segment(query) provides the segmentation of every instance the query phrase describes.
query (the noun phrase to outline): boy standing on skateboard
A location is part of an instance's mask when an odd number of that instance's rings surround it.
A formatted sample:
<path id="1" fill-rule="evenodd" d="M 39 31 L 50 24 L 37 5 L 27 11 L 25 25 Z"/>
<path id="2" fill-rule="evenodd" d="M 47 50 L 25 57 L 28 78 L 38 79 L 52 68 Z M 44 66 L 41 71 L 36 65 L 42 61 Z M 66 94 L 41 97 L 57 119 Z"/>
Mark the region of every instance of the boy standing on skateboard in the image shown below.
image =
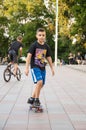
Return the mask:
<path id="1" fill-rule="evenodd" d="M 44 28 L 39 28 L 36 33 L 37 42 L 36 40 L 30 47 L 28 51 L 26 62 L 25 74 L 28 76 L 29 70 L 29 64 L 31 68 L 31 72 L 33 80 L 33 81 L 35 84 L 35 88 L 33 92 L 31 97 L 28 99 L 27 103 L 33 104 L 35 106 L 40 106 L 40 102 L 39 98 L 41 89 L 45 83 L 46 70 L 45 68 L 46 64 L 46 60 L 47 60 L 51 69 L 52 75 L 54 75 L 54 71 L 52 61 L 50 50 L 50 49 L 49 45 L 45 43 L 46 37 L 46 33 Z"/>

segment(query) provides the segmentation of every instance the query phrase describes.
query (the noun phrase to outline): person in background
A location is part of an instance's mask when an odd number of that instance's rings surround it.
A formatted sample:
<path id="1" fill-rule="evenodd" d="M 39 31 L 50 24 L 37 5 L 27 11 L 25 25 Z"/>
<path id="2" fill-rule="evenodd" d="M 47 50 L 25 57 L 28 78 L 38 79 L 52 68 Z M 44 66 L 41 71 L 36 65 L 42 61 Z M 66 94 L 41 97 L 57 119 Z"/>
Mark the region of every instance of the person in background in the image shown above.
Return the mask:
<path id="1" fill-rule="evenodd" d="M 70 53 L 68 58 L 69 60 L 69 64 L 71 64 L 69 65 L 74 64 L 74 58 L 72 53 Z"/>
<path id="2" fill-rule="evenodd" d="M 9 48 L 8 55 L 10 59 L 10 63 L 8 64 L 12 64 L 13 62 L 14 66 L 14 74 L 16 77 L 16 74 L 18 66 L 18 54 L 20 58 L 22 55 L 22 47 L 23 49 L 22 40 L 23 40 L 22 36 L 18 36 L 16 40 L 17 41 L 15 41 L 11 44 Z"/>
<path id="3" fill-rule="evenodd" d="M 81 64 L 82 64 L 82 57 L 79 51 L 76 57 L 76 61 L 78 65 Z"/>

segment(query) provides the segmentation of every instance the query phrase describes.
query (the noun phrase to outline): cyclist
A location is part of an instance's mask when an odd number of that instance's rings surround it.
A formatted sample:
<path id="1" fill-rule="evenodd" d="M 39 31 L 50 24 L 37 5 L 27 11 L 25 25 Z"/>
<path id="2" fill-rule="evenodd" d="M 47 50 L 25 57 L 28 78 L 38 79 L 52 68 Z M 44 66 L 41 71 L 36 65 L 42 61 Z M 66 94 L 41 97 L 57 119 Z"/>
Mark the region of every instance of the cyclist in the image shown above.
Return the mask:
<path id="1" fill-rule="evenodd" d="M 18 36 L 16 40 L 15 42 L 14 40 L 13 44 L 12 42 L 9 48 L 8 55 L 10 59 L 10 63 L 8 64 L 14 64 L 14 74 L 16 77 L 16 74 L 18 66 L 18 53 L 19 51 L 19 56 L 22 56 L 22 47 L 23 49 L 22 40 L 23 40 L 22 36 Z"/>

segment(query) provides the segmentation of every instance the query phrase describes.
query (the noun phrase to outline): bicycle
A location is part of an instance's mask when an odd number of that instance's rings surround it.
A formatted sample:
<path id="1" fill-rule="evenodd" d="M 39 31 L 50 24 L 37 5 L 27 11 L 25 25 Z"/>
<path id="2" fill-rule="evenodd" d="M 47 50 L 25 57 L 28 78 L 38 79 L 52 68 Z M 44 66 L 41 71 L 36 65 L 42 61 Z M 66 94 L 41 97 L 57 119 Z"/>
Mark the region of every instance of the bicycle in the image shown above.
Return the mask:
<path id="1" fill-rule="evenodd" d="M 5 81 L 8 82 L 10 81 L 12 75 L 17 78 L 18 81 L 22 80 L 21 79 L 21 72 L 18 66 L 17 70 L 16 77 L 13 72 L 14 72 L 14 65 L 12 64 L 8 64 L 5 70 L 4 71 L 3 76 Z"/>

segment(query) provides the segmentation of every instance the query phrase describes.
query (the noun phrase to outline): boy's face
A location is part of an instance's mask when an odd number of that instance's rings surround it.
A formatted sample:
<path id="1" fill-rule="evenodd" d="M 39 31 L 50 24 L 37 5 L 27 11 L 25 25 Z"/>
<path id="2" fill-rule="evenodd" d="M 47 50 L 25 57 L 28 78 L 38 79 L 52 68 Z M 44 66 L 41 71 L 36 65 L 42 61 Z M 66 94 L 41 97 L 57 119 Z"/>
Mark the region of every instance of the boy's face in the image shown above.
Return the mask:
<path id="1" fill-rule="evenodd" d="M 39 43 L 41 43 L 45 42 L 46 36 L 45 30 L 44 32 L 39 31 L 41 32 L 37 32 L 36 37 L 37 38 Z"/>

